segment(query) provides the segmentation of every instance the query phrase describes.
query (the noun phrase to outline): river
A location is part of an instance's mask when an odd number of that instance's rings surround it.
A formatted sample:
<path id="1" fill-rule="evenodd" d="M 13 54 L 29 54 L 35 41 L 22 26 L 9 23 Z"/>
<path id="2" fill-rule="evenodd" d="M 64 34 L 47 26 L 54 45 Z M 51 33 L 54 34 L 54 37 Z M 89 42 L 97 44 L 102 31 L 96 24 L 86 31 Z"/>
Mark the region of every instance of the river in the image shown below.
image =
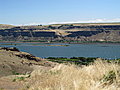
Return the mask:
<path id="1" fill-rule="evenodd" d="M 55 43 L 50 44 L 40 43 L 0 43 L 0 46 L 3 47 L 17 47 L 19 50 L 30 53 L 38 57 L 46 58 L 47 57 L 97 57 L 109 59 L 115 59 L 120 58 L 120 44 L 71 44 Z"/>

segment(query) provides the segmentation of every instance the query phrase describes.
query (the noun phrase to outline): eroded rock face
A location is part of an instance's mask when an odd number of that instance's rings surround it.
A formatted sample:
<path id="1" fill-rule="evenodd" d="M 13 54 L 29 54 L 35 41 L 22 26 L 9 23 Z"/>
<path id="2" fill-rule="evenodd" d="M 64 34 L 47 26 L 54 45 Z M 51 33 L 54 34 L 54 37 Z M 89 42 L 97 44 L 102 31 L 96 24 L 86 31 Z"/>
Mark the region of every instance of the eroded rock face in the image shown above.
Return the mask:
<path id="1" fill-rule="evenodd" d="M 120 42 L 120 23 L 112 24 L 113 23 L 103 24 L 94 24 L 90 23 L 92 24 L 65 24 L 44 26 L 40 25 L 36 26 L 16 26 L 18 27 L 13 26 L 10 28 L 6 28 L 9 26 L 4 25 L 0 25 L 0 28 L 5 28 L 0 30 L 0 40 L 9 41 L 7 40 L 14 41 L 39 41 L 44 42 L 51 41 L 58 42 L 60 37 L 62 41 L 72 41 L 70 40 L 76 41 L 75 38 L 77 38 L 77 41 L 101 41 L 101 40 L 105 41 Z M 80 38 L 83 37 L 85 38 Z M 109 38 L 108 36 L 109 34 Z"/>
<path id="2" fill-rule="evenodd" d="M 11 48 L 7 47 L 1 47 L 0 50 L 12 51 L 21 52 L 15 47 L 9 47 Z"/>
<path id="3" fill-rule="evenodd" d="M 15 55 L 21 58 L 24 58 L 29 60 L 33 60 L 37 62 L 43 60 L 41 58 L 33 56 L 33 55 L 28 53 L 22 52 L 18 52 L 20 53 L 15 53 Z"/>

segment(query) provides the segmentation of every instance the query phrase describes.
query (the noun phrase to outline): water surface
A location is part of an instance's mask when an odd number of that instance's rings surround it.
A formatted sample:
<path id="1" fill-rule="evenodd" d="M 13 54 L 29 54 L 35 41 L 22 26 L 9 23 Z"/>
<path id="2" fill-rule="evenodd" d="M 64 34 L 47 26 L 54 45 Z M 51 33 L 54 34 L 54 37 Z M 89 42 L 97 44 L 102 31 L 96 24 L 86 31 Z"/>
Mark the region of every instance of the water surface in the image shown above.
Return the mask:
<path id="1" fill-rule="evenodd" d="M 11 43 L 0 43 L 0 46 L 3 47 L 17 47 L 19 50 L 30 53 L 36 56 L 44 58 L 49 57 L 99 57 L 103 58 L 112 59 L 120 58 L 120 44 L 65 44 L 61 43 L 53 44 L 35 43 L 12 43 L 14 45 L 10 45 Z M 70 45 L 68 46 L 56 46 L 58 45 Z"/>

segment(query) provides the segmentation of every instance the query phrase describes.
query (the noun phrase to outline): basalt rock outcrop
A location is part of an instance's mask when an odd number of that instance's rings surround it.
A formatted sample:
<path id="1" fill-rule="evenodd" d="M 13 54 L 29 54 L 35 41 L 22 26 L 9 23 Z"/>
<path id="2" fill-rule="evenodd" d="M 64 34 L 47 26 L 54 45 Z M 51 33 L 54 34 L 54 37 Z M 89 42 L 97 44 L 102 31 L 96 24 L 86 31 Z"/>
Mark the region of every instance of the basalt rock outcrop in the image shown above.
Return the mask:
<path id="1" fill-rule="evenodd" d="M 11 48 L 7 47 L 0 47 L 0 50 L 12 51 L 21 52 L 15 47 L 9 47 Z"/>
<path id="2" fill-rule="evenodd" d="M 1 28 L 0 33 L 0 40 L 9 41 L 39 41 L 44 42 L 48 41 L 52 42 L 61 41 L 77 41 L 75 40 L 82 41 L 120 41 L 120 24 L 118 23 L 110 23 L 106 24 L 102 23 L 104 24 L 65 24 L 47 25 L 41 26 L 43 25 L 29 26 L 17 26 L 6 28 L 3 29 L 3 27 Z"/>

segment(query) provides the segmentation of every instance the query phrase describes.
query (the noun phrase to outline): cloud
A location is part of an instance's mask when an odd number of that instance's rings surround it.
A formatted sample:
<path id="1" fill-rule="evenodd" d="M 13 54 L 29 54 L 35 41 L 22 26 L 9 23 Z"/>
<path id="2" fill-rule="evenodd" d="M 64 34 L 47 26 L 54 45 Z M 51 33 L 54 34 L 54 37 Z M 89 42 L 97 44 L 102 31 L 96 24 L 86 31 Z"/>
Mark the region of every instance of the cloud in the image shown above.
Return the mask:
<path id="1" fill-rule="evenodd" d="M 116 22 L 120 22 L 120 18 L 115 18 L 117 19 L 94 19 L 90 20 L 78 21 L 74 21 L 60 22 L 56 22 L 42 23 L 36 23 L 36 22 L 25 24 L 20 24 L 16 26 L 20 26 L 33 25 L 42 25 L 40 24 L 44 25 L 57 24 L 64 24 L 77 23 L 107 23 Z"/>
<path id="2" fill-rule="evenodd" d="M 38 23 L 32 22 L 34 23 L 22 24 L 17 24 L 17 26 L 23 26 L 36 25 L 42 25 L 40 24 L 45 25 L 47 25 L 47 23 Z"/>
<path id="3" fill-rule="evenodd" d="M 105 23 L 116 22 L 120 22 L 120 18 L 116 18 L 118 19 L 96 19 L 90 20 L 80 21 L 76 21 L 64 22 L 52 22 L 48 24 L 61 24 L 74 23 Z"/>

